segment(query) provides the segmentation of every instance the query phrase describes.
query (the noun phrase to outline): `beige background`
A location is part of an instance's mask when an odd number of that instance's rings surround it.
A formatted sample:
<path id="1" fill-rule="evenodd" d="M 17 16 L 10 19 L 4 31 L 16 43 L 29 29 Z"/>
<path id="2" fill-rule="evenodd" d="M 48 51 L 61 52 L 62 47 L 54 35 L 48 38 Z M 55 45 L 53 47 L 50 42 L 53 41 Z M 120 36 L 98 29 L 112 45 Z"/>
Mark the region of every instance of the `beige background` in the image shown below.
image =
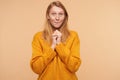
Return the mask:
<path id="1" fill-rule="evenodd" d="M 120 80 L 120 0 L 59 0 L 64 4 L 68 11 L 70 17 L 69 18 L 69 23 L 70 29 L 77 31 L 80 37 L 81 41 L 81 54 L 82 64 L 77 73 L 79 80 Z M 52 0 L 0 0 L 0 80 L 36 80 L 37 75 L 31 71 L 29 63 L 31 56 L 31 43 L 33 35 L 37 32 L 41 30 L 42 30 L 45 17 L 45 12 L 46 8 L 51 1 L 54 1 Z"/>

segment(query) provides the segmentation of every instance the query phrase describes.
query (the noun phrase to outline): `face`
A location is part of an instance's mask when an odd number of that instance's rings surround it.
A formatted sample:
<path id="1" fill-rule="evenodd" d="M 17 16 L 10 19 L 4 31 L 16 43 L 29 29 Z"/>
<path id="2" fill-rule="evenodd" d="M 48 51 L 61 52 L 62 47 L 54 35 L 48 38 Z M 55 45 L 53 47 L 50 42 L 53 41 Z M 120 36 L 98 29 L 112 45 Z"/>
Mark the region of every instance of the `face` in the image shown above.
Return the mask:
<path id="1" fill-rule="evenodd" d="M 64 21 L 65 17 L 65 15 L 64 10 L 62 8 L 55 6 L 53 6 L 50 10 L 48 16 L 48 18 L 52 26 L 57 29 L 58 27 L 59 29 Z"/>

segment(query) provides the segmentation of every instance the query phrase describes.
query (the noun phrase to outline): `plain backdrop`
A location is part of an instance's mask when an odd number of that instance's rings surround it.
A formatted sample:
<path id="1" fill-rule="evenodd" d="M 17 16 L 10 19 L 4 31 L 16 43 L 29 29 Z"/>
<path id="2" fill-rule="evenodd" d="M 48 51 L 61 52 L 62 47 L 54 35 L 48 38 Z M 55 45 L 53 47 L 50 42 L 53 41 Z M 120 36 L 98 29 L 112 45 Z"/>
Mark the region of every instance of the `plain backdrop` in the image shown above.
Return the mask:
<path id="1" fill-rule="evenodd" d="M 80 52 L 82 61 L 82 63 L 77 73 L 79 80 L 120 80 L 120 0 L 60 0 L 65 6 L 69 14 L 69 28 L 78 32 L 80 38 L 81 44 Z M 42 30 L 44 26 L 43 26 L 45 19 L 45 12 L 47 7 L 52 0 L 0 0 L 0 80 L 37 80 L 37 74 L 36 74 L 31 70 L 30 65 L 31 53 L 32 55 L 31 46 L 31 42 L 34 34 L 37 32 Z"/>

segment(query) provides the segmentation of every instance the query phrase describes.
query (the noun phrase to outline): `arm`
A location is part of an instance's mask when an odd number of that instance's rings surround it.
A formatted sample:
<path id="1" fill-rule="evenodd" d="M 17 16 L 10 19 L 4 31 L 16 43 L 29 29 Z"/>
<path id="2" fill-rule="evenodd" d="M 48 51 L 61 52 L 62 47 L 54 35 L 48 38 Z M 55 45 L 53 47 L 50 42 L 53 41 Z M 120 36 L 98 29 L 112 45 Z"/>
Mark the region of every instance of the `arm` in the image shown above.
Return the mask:
<path id="1" fill-rule="evenodd" d="M 50 63 L 53 58 L 54 58 L 56 54 L 51 48 L 46 46 L 46 49 L 44 53 L 43 54 L 41 43 L 40 45 L 39 37 L 35 36 L 32 43 L 32 58 L 30 63 L 31 65 L 32 70 L 36 73 L 39 74 L 41 74 L 44 70 L 48 64 L 49 63 Z"/>
<path id="2" fill-rule="evenodd" d="M 80 42 L 77 34 L 76 33 L 72 44 L 72 45 L 70 49 L 65 46 L 61 43 L 56 46 L 56 50 L 59 56 L 64 63 L 67 67 L 68 70 L 72 72 L 76 72 L 78 69 L 81 63 L 80 56 L 80 51 L 79 53 L 80 49 Z"/>

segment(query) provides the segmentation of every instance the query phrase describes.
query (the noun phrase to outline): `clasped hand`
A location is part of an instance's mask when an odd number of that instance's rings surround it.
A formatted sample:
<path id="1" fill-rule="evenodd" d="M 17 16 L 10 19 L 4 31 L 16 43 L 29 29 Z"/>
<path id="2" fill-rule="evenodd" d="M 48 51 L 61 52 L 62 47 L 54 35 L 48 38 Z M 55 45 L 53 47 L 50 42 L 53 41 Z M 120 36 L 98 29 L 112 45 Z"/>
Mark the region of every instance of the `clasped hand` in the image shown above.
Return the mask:
<path id="1" fill-rule="evenodd" d="M 61 42 L 61 38 L 62 34 L 60 31 L 57 30 L 56 29 L 52 35 L 52 46 L 50 46 L 54 49 L 56 45 L 60 43 Z"/>

